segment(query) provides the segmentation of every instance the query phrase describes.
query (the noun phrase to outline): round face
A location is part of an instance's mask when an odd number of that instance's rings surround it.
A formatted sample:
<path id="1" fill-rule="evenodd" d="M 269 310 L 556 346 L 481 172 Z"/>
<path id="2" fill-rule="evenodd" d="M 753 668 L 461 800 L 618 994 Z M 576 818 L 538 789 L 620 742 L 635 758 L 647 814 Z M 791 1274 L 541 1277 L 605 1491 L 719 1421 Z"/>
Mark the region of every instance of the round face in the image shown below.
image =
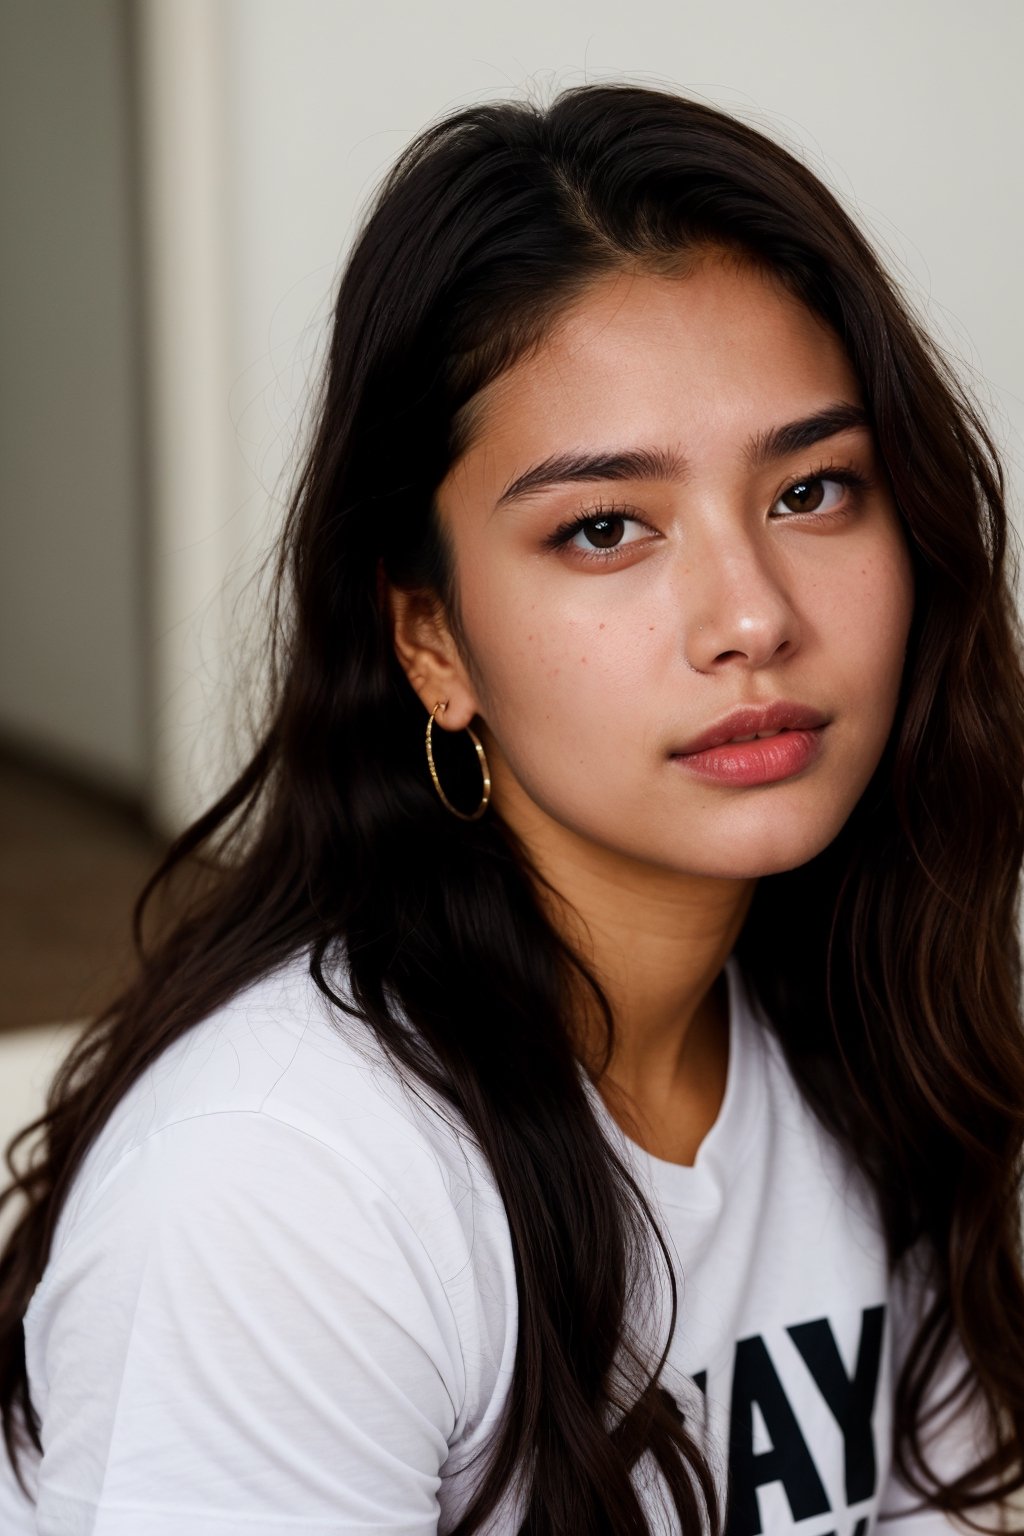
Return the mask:
<path id="1" fill-rule="evenodd" d="M 492 769 L 494 806 L 542 859 L 546 847 L 593 852 L 680 875 L 747 880 L 805 863 L 834 838 L 872 776 L 892 725 L 913 606 L 911 563 L 851 366 L 833 333 L 765 274 L 728 258 L 708 256 L 682 277 L 619 273 L 595 283 L 561 319 L 546 340 L 479 395 L 471 442 L 438 491 L 439 512 L 454 551 L 466 715 L 478 712 Z"/>

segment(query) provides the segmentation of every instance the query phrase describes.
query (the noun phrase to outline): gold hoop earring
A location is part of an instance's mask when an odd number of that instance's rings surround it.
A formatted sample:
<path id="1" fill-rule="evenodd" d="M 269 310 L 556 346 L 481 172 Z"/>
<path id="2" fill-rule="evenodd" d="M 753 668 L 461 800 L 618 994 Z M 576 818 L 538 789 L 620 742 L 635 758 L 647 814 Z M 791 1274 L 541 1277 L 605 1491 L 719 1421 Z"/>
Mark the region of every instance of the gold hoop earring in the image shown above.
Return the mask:
<path id="1" fill-rule="evenodd" d="M 430 714 L 426 728 L 426 752 L 430 774 L 437 793 L 445 807 L 455 816 L 466 821 L 474 821 L 483 816 L 489 802 L 491 791 L 491 782 L 487 760 L 483 746 L 478 736 L 468 725 L 466 729 L 470 737 L 476 752 L 482 777 L 482 796 L 479 804 L 472 813 L 465 813 L 457 809 L 448 799 L 440 783 L 435 764 L 432 747 L 432 729 L 437 710 L 447 710 L 448 700 L 436 703 Z"/>

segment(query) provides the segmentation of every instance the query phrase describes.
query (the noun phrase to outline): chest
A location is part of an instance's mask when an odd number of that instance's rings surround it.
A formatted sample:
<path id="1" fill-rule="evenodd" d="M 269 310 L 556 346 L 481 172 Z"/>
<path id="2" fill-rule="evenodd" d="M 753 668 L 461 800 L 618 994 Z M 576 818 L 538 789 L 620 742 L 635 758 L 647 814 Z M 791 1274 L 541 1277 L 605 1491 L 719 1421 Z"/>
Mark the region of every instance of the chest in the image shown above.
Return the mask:
<path id="1" fill-rule="evenodd" d="M 845 1179 L 838 1163 L 819 1170 L 821 1177 L 803 1185 L 793 1182 L 796 1169 L 755 1162 L 718 1212 L 663 1207 L 666 1235 L 678 1258 L 679 1313 L 664 1382 L 691 1428 L 698 1430 L 718 1470 L 720 1487 L 729 1490 L 728 1536 L 869 1536 L 890 1467 L 894 1346 L 888 1300 L 888 1268 L 884 1245 L 870 1206 Z"/>

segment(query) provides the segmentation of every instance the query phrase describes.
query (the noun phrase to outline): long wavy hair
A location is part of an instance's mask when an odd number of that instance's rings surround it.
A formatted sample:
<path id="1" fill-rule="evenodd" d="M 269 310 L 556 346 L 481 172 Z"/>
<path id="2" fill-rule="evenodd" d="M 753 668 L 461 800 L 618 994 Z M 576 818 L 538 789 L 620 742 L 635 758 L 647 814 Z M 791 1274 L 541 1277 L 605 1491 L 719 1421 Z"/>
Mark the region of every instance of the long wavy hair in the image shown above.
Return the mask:
<path id="1" fill-rule="evenodd" d="M 896 1455 L 909 1484 L 940 1510 L 965 1513 L 1024 1485 L 1024 1307 L 1019 1196 L 1024 1135 L 1024 1052 L 1015 905 L 1024 844 L 1024 687 L 1009 573 L 1002 476 L 984 425 L 843 208 L 804 165 L 766 137 L 705 105 L 641 87 L 601 86 L 564 91 L 547 109 L 516 103 L 478 105 L 433 125 L 408 148 L 383 184 L 341 279 L 325 381 L 281 544 L 270 712 L 253 759 L 227 793 L 176 842 L 139 904 L 190 867 L 203 871 L 172 928 L 140 946 L 136 979 L 75 1045 L 52 1086 L 45 1114 L 10 1144 L 7 1162 L 24 1209 L 0 1259 L 0 1394 L 7 1451 L 15 1465 L 42 1445 L 27 1381 L 22 1324 L 72 1178 L 115 1104 L 170 1043 L 253 979 L 302 951 L 319 988 L 365 1021 L 401 1072 L 439 1095 L 485 1150 L 507 1210 L 521 1312 L 510 1410 L 459 1536 L 478 1531 L 518 1469 L 529 1466 L 528 1532 L 647 1533 L 630 1469 L 648 1451 L 662 1469 L 684 1531 L 723 1527 L 706 1459 L 658 1383 L 666 1354 L 643 1352 L 630 1323 L 660 1239 L 655 1217 L 598 1127 L 574 1053 L 567 1001 L 584 980 L 603 1009 L 610 1049 L 614 1020 L 596 982 L 544 914 L 535 870 L 499 816 L 460 823 L 439 804 L 422 761 L 424 713 L 395 658 L 381 580 L 434 592 L 453 612 L 458 594 L 433 495 L 462 446 L 474 395 L 547 333 L 553 319 L 597 277 L 617 269 L 675 271 L 709 243 L 739 251 L 769 270 L 839 336 L 860 382 L 915 566 L 915 608 L 897 717 L 881 764 L 838 838 L 804 867 L 760 880 L 737 950 L 812 1109 L 874 1185 L 893 1264 L 916 1243 L 932 1254 L 932 1300 L 896 1388 Z M 922 1415 L 947 1345 L 958 1335 L 970 1366 L 960 1390 L 978 1398 L 992 1430 L 984 1461 L 951 1480 L 925 1457 Z M 25 1136 L 39 1137 L 29 1165 L 18 1169 L 15 1151 Z"/>

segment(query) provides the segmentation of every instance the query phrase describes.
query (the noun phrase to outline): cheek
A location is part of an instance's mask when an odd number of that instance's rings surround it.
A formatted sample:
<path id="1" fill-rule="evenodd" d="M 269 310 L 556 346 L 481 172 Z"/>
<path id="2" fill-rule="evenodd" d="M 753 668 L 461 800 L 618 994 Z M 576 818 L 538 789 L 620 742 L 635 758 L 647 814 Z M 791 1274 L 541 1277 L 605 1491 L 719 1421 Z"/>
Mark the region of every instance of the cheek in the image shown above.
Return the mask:
<path id="1" fill-rule="evenodd" d="M 471 640 L 482 713 L 498 736 L 506 725 L 513 730 L 517 722 L 562 721 L 562 730 L 577 733 L 603 732 L 637 706 L 637 681 L 652 661 L 631 631 L 619 635 L 613 620 L 560 620 L 541 613 L 538 605 L 526 604 L 512 622 L 497 627 L 492 620 L 476 625 Z"/>
<path id="2" fill-rule="evenodd" d="M 633 720 L 639 730 L 643 693 L 637 680 L 658 675 L 659 648 L 671 643 L 668 626 L 645 608 L 641 614 L 601 597 L 602 578 L 595 578 L 567 599 L 565 591 L 547 591 L 543 582 L 506 576 L 475 584 L 473 592 L 464 592 L 460 608 L 481 715 L 509 759 L 558 757 L 575 762 L 600 761 L 615 733 Z"/>
<path id="3" fill-rule="evenodd" d="M 888 540 L 860 555 L 841 581 L 829 587 L 822 606 L 831 629 L 837 658 L 854 691 L 876 701 L 880 712 L 894 708 L 903 669 L 914 604 L 914 579 L 909 553 L 895 528 Z"/>

